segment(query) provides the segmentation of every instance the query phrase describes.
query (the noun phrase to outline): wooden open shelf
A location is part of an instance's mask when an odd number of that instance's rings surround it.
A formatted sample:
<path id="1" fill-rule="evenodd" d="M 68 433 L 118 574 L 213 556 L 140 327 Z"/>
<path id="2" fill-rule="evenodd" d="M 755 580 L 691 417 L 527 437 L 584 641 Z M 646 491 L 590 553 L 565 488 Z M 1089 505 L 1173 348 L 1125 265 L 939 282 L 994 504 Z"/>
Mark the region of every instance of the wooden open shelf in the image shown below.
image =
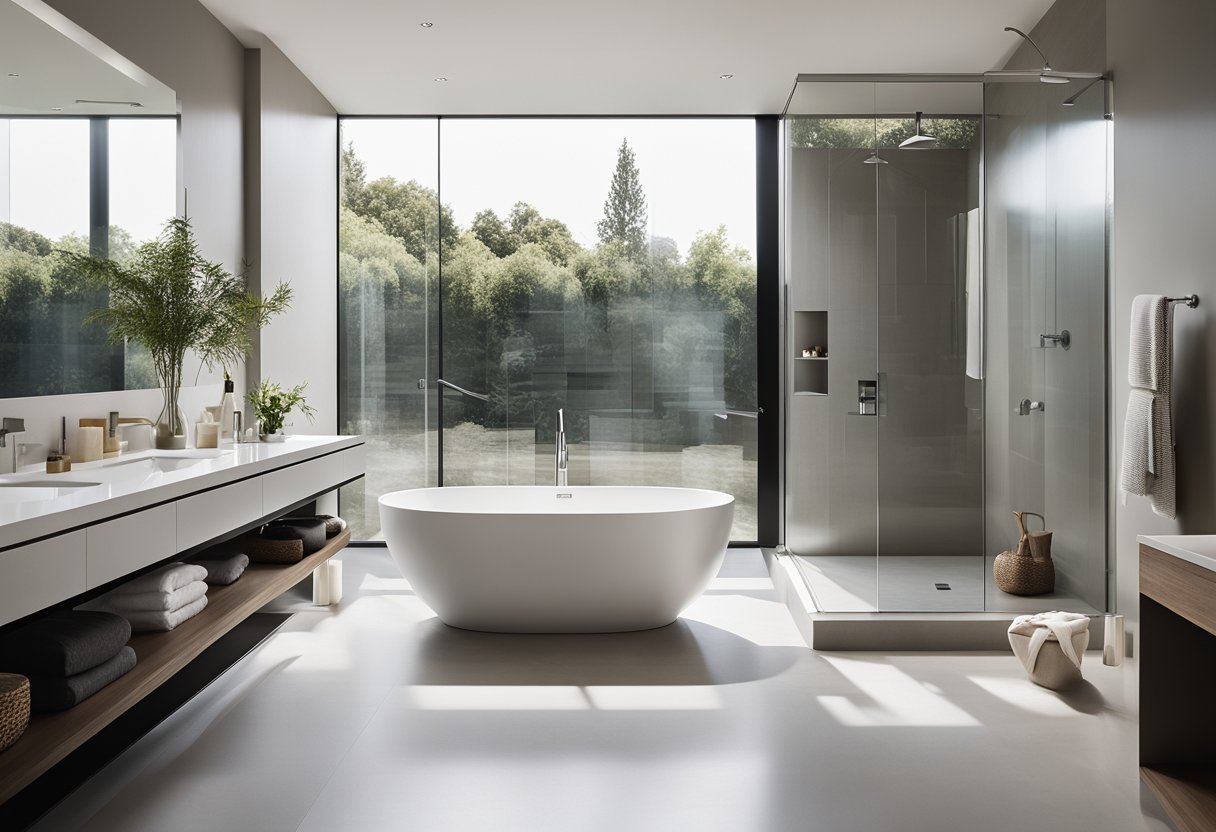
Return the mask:
<path id="1" fill-rule="evenodd" d="M 12 797 L 167 680 L 244 619 L 305 578 L 317 567 L 345 547 L 350 539 L 349 529 L 328 541 L 325 547 L 293 565 L 251 564 L 237 581 L 227 587 L 209 587 L 207 609 L 170 632 L 136 635 L 129 642 L 137 654 L 137 664 L 130 672 L 73 708 L 53 714 L 35 715 L 19 741 L 0 755 L 0 804 Z"/>
<path id="2" fill-rule="evenodd" d="M 1216 766 L 1168 766 L 1159 768 L 1141 767 L 1141 778 L 1160 803 L 1171 820 L 1181 832 L 1205 832 L 1216 828 Z"/>

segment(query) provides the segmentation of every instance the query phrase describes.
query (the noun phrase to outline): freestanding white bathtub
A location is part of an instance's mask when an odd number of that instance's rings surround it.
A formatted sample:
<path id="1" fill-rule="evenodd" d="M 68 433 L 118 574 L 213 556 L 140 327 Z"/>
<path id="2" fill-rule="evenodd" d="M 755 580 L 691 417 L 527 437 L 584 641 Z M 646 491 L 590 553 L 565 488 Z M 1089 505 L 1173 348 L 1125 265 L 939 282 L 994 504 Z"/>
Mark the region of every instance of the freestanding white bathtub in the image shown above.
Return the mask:
<path id="1" fill-rule="evenodd" d="M 473 486 L 417 489 L 390 493 L 379 498 L 382 528 L 392 556 L 420 599 L 429 605 L 443 622 L 459 628 L 498 632 L 557 633 L 636 631 L 668 625 L 700 594 L 721 566 L 732 525 L 735 498 L 720 492 L 683 488 L 616 486 Z"/>

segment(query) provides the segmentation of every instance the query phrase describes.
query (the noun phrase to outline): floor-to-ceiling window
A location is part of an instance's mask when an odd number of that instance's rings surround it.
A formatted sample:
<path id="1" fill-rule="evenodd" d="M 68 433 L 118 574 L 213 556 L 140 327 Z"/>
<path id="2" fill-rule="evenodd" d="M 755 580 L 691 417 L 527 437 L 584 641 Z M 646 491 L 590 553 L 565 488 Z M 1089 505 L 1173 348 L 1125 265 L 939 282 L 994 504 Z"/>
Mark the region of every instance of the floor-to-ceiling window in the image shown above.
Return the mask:
<path id="1" fill-rule="evenodd" d="M 369 440 L 368 476 L 343 492 L 343 511 L 360 537 L 376 537 L 379 528 L 375 497 L 395 489 L 441 484 L 552 484 L 557 411 L 564 408 L 572 484 L 676 485 L 724 490 L 736 496 L 735 540 L 757 540 L 757 413 L 756 126 L 752 119 L 444 119 L 343 119 L 340 229 L 341 428 Z"/>

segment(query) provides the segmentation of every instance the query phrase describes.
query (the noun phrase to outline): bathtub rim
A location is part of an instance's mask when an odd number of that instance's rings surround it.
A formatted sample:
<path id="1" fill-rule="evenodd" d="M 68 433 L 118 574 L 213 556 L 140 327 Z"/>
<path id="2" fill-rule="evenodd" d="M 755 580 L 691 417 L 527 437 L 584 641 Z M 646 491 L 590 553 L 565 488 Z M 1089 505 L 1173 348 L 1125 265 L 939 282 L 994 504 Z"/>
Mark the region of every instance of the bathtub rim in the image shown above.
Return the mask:
<path id="1" fill-rule="evenodd" d="M 546 485 L 466 485 L 462 486 L 434 486 L 396 490 L 379 496 L 376 501 L 381 510 L 388 509 L 432 514 L 498 517 L 558 516 L 562 517 L 632 515 L 656 515 L 709 510 L 733 506 L 737 499 L 730 493 L 709 489 L 674 486 L 612 485 L 577 485 L 561 487 Z M 659 491 L 693 493 L 710 497 L 708 501 L 691 505 L 657 507 L 654 502 L 643 502 L 627 509 L 595 511 L 558 510 L 524 510 L 498 511 L 479 508 L 477 503 L 459 507 L 438 507 L 396 504 L 390 500 L 401 495 L 435 491 L 456 492 L 478 490 L 483 489 L 506 490 L 544 490 L 556 493 L 600 490 L 646 492 Z"/>

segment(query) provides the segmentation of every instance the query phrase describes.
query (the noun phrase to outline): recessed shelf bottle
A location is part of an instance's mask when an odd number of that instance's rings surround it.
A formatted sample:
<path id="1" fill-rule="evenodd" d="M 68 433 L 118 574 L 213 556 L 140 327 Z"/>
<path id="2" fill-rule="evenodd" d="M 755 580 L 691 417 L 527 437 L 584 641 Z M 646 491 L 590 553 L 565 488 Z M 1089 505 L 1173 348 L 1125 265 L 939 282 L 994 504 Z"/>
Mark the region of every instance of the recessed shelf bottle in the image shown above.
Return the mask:
<path id="1" fill-rule="evenodd" d="M 793 385 L 795 394 L 828 395 L 828 367 L 829 353 L 827 311 L 794 311 L 793 336 L 794 360 Z"/>

